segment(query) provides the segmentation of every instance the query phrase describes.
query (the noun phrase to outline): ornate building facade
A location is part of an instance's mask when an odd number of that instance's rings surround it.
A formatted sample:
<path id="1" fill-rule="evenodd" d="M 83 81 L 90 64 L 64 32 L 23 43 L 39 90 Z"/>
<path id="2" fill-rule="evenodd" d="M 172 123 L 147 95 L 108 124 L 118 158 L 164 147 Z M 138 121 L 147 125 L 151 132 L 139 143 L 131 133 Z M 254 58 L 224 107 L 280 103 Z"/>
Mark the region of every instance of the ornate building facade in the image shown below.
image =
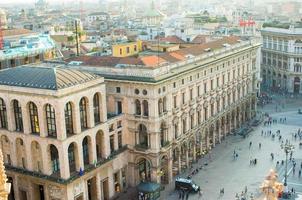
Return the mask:
<path id="1" fill-rule="evenodd" d="M 302 92 L 301 86 L 302 72 L 302 28 L 298 28 L 290 27 L 289 29 L 277 28 L 265 28 L 261 31 L 263 44 L 262 49 L 261 73 L 262 79 L 262 85 L 266 87 L 266 89 L 281 89 L 288 92 L 297 94 Z"/>
<path id="2" fill-rule="evenodd" d="M 79 65 L 68 64 L 67 67 L 85 70 L 101 75 L 105 78 L 107 93 L 107 106 L 109 112 L 123 112 L 125 116 L 125 123 L 127 124 L 129 157 L 128 171 L 130 175 L 128 181 L 133 187 L 143 180 L 154 181 L 158 183 L 168 183 L 172 181 L 173 177 L 189 167 L 198 157 L 207 152 L 236 129 L 255 116 L 256 108 L 256 98 L 259 86 L 260 74 L 260 43 L 256 41 L 242 41 L 236 37 L 228 37 L 217 41 L 207 43 L 160 55 L 159 60 L 166 60 L 159 65 L 128 65 L 119 63 L 115 66 L 101 59 L 85 57 L 74 59 Z M 180 60 L 175 61 L 176 57 Z"/>
<path id="3" fill-rule="evenodd" d="M 65 65 L 43 64 L 39 66 L 23 66 L 0 71 L 0 132 L 1 144 L 9 181 L 12 185 L 12 192 L 10 198 L 25 200 L 30 199 L 36 200 L 46 199 L 53 200 L 62 199 L 91 200 L 98 199 L 107 200 L 115 197 L 129 186 L 135 186 L 142 181 L 151 181 L 163 184 L 170 183 L 175 176 L 187 168 L 199 157 L 208 152 L 227 136 L 255 116 L 256 108 L 256 97 L 259 85 L 260 43 L 252 41 L 242 41 L 236 37 L 230 37 L 202 45 L 198 45 L 174 52 L 162 53 L 162 64 L 149 66 L 145 65 L 121 65 L 119 58 L 117 66 L 107 66 L 96 57 L 80 57 Z"/>
<path id="4" fill-rule="evenodd" d="M 104 79 L 96 75 L 75 70 L 66 70 L 59 68 L 55 68 L 48 66 L 34 67 L 28 66 L 12 68 L 0 71 L 0 105 L 1 145 L 8 178 L 12 186 L 11 193 L 9 199 L 28 200 L 37 200 L 46 199 L 50 200 L 73 199 L 107 199 L 123 189 L 126 185 L 126 170 L 128 154 L 125 150 L 122 132 L 123 126 L 123 115 L 107 115 L 106 100 L 106 92 Z"/>

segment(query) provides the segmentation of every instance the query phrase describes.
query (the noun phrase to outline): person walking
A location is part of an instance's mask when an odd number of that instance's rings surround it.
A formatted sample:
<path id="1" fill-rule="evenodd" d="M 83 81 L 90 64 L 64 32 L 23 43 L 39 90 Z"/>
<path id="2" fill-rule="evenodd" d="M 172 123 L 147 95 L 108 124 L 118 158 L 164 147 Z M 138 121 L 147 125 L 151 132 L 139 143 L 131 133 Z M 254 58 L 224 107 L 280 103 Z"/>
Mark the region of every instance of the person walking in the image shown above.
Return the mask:
<path id="1" fill-rule="evenodd" d="M 261 143 L 259 143 L 259 149 L 261 149 Z"/>

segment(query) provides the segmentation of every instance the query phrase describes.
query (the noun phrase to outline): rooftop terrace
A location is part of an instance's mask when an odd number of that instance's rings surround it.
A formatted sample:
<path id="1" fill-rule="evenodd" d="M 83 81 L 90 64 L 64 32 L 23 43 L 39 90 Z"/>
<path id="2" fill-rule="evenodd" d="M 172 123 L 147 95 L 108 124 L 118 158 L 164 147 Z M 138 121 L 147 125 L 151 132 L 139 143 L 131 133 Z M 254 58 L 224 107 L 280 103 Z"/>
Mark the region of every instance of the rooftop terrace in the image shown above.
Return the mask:
<path id="1" fill-rule="evenodd" d="M 55 44 L 53 40 L 51 39 L 49 35 L 45 35 L 44 34 L 40 35 L 35 35 L 23 37 L 16 41 L 10 40 L 5 40 L 4 50 L 0 50 L 0 60 L 13 59 L 11 58 L 24 57 L 34 55 L 36 55 L 55 48 Z"/>

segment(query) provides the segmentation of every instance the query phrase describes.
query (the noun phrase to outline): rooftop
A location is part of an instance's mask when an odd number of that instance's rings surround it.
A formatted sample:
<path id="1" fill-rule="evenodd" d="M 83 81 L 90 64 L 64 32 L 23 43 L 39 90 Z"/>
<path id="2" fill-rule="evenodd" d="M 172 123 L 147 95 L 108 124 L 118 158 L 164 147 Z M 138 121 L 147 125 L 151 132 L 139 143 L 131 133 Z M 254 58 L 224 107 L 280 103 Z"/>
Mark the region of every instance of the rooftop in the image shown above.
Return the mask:
<path id="1" fill-rule="evenodd" d="M 301 35 L 302 33 L 302 28 L 296 28 L 293 30 L 289 29 L 277 28 L 273 28 L 269 27 L 271 28 L 265 28 L 260 31 L 265 32 L 277 33 L 281 34 L 296 35 Z"/>
<path id="2" fill-rule="evenodd" d="M 151 55 L 136 57 L 131 57 L 119 58 L 110 56 L 100 57 L 87 56 L 83 56 L 67 59 L 66 62 L 69 63 L 73 61 L 78 61 L 81 65 L 92 66 L 97 66 L 118 67 L 131 65 L 134 66 L 147 67 L 156 68 L 163 64 L 172 64 L 177 62 L 184 61 L 190 58 L 202 55 L 215 50 L 225 48 L 225 47 L 240 43 L 240 38 L 235 36 L 225 37 L 221 39 L 200 45 L 196 45 L 189 47 L 177 50 L 177 51 L 168 52 L 156 55 Z"/>
<path id="3" fill-rule="evenodd" d="M 0 50 L 0 60 L 10 59 L 13 58 L 18 57 L 22 57 L 30 55 L 42 53 L 48 50 L 55 48 L 55 44 L 53 40 L 51 39 L 49 35 L 43 35 L 34 35 L 23 37 L 16 41 L 8 40 L 4 39 L 4 50 Z"/>
<path id="4" fill-rule="evenodd" d="M 0 85 L 14 86 L 19 87 L 36 88 L 41 89 L 54 90 L 58 90 L 78 85 L 99 78 L 99 76 L 91 73 L 79 71 L 80 70 L 67 69 L 45 66 L 37 67 L 39 66 L 22 66 L 18 67 L 6 69 L 0 71 Z"/>

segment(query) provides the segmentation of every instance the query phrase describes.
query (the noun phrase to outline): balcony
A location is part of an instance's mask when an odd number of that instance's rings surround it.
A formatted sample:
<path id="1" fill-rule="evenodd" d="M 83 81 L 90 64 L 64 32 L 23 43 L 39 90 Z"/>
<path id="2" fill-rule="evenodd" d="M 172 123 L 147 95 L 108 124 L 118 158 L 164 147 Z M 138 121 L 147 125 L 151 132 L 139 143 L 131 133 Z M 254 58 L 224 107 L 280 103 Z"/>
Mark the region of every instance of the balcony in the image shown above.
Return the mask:
<path id="1" fill-rule="evenodd" d="M 121 153 L 127 150 L 128 149 L 127 145 L 126 145 L 121 148 L 115 151 L 110 155 L 108 157 L 103 159 L 99 161 L 94 164 L 86 165 L 85 170 L 84 168 L 83 174 L 80 175 L 79 173 L 72 173 L 68 179 L 65 179 L 58 177 L 58 174 L 48 175 L 43 174 L 39 172 L 31 171 L 28 170 L 23 168 L 13 166 L 5 164 L 5 167 L 7 171 L 10 171 L 18 173 L 25 175 L 31 176 L 49 181 L 50 181 L 61 184 L 68 184 L 79 178 L 89 172 L 97 168 L 110 161 L 114 159 Z"/>

